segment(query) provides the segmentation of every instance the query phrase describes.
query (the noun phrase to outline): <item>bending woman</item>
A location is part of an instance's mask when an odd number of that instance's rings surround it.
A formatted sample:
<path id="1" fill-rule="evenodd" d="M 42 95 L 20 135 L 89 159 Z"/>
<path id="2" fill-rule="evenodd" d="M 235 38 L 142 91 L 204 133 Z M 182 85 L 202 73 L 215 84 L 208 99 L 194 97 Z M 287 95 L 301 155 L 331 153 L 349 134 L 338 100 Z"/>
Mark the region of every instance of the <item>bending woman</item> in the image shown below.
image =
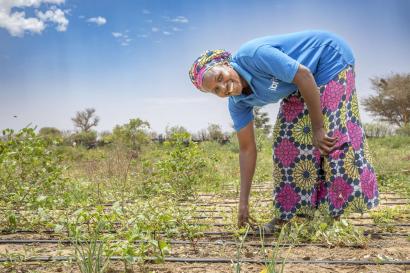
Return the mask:
<path id="1" fill-rule="evenodd" d="M 269 223 L 264 226 L 266 232 L 273 231 L 274 225 L 291 219 L 296 214 L 305 213 L 324 205 L 333 217 L 338 218 L 349 205 L 353 204 L 357 207 L 370 209 L 378 204 L 378 193 L 376 177 L 372 165 L 359 115 L 358 103 L 355 86 L 354 56 L 351 49 L 343 39 L 331 33 L 323 31 L 305 31 L 282 35 L 262 37 L 245 43 L 232 58 L 229 52 L 222 50 L 207 51 L 195 61 L 189 72 L 191 80 L 197 89 L 223 98 L 228 97 L 228 108 L 239 140 L 240 190 L 238 225 L 242 226 L 249 221 L 249 197 L 257 156 L 254 133 L 253 114 L 253 107 L 280 102 L 280 107 L 273 134 L 273 160 L 274 202 L 279 214 Z"/>

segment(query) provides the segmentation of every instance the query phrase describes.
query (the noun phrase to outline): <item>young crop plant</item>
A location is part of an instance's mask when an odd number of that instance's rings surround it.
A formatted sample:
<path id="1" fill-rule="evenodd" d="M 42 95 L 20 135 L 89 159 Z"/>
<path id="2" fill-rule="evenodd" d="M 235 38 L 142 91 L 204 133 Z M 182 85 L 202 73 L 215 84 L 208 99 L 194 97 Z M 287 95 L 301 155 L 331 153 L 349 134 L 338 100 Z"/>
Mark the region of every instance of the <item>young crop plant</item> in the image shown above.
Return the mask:
<path id="1" fill-rule="evenodd" d="M 108 237 L 104 236 L 103 232 L 110 228 L 110 224 L 105 219 L 103 210 L 100 206 L 95 212 L 88 212 L 83 210 L 77 211 L 78 215 L 75 222 L 71 224 L 71 233 L 74 237 L 72 239 L 74 243 L 76 261 L 81 273 L 104 273 L 108 266 L 112 252 Z"/>
<path id="2" fill-rule="evenodd" d="M 331 216 L 324 212 L 317 210 L 314 214 L 314 218 L 308 221 L 295 218 L 291 220 L 285 227 L 285 236 L 290 243 L 312 242 L 319 243 L 325 243 L 331 246 L 337 245 L 338 246 L 355 246 L 364 247 L 368 244 L 368 239 L 364 234 L 362 229 L 354 226 L 345 219 L 342 219 L 338 221 L 333 219 Z"/>
<path id="3" fill-rule="evenodd" d="M 264 269 L 259 273 L 283 273 L 285 268 L 286 258 L 283 258 L 281 262 L 278 262 L 279 259 L 278 259 L 281 248 L 280 246 L 284 241 L 285 231 L 285 227 L 286 226 L 282 227 L 277 240 L 274 245 L 272 249 L 272 253 L 268 260 L 269 261 L 265 263 Z M 264 233 L 262 232 L 260 233 L 261 239 L 262 248 L 264 251 Z M 289 247 L 288 252 L 292 249 Z"/>
<path id="4" fill-rule="evenodd" d="M 234 234 L 235 238 L 239 241 L 239 244 L 237 244 L 236 254 L 236 258 L 235 261 L 232 261 L 232 265 L 234 272 L 235 273 L 241 273 L 242 268 L 241 270 L 242 263 L 240 259 L 241 259 L 241 255 L 243 246 L 250 229 L 250 225 L 248 224 L 247 223 L 246 227 L 243 227 L 235 232 Z"/>

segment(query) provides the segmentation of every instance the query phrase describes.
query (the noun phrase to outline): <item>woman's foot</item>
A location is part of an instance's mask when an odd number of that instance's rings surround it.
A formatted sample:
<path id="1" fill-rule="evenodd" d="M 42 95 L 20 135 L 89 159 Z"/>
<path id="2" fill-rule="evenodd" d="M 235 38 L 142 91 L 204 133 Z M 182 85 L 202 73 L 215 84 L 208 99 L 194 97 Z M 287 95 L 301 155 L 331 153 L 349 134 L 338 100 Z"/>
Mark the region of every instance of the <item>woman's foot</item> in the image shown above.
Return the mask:
<path id="1" fill-rule="evenodd" d="M 271 234 L 273 233 L 285 224 L 287 223 L 287 221 L 279 219 L 273 218 L 271 221 L 263 225 L 255 227 L 255 234 Z"/>

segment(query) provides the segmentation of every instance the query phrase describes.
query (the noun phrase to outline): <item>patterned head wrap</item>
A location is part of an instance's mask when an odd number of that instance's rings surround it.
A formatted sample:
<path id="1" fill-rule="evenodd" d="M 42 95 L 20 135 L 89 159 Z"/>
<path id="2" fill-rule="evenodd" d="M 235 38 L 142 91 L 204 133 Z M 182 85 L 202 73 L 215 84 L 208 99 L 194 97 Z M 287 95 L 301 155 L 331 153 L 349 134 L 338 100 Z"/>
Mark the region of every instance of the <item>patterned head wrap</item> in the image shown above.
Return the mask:
<path id="1" fill-rule="evenodd" d="M 197 89 L 201 89 L 204 74 L 211 68 L 218 64 L 222 63 L 222 62 L 231 60 L 231 54 L 227 51 L 219 49 L 220 50 L 208 50 L 199 57 L 196 60 L 193 64 L 189 72 L 190 79 Z"/>

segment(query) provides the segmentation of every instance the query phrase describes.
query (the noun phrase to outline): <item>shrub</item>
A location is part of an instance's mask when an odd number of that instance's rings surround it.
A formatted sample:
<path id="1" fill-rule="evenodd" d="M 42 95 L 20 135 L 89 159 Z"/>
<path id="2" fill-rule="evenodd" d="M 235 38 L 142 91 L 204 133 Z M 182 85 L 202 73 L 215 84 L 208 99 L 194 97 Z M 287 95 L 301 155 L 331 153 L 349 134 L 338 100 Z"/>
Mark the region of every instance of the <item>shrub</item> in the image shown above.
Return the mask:
<path id="1" fill-rule="evenodd" d="M 207 163 L 206 165 L 205 155 L 198 145 L 190 140 L 190 133 L 176 133 L 172 135 L 170 140 L 165 142 L 165 145 L 170 149 L 165 159 L 159 161 L 157 165 L 159 177 L 164 186 L 170 189 L 172 194 L 176 195 L 178 198 L 183 199 L 193 195 L 195 192 L 196 187 L 205 174 Z"/>
<path id="2" fill-rule="evenodd" d="M 365 124 L 364 125 L 364 129 L 366 137 L 370 138 L 371 137 L 384 137 L 389 136 L 393 134 L 393 127 L 386 124 L 380 123 L 367 123 Z"/>
<path id="3" fill-rule="evenodd" d="M 61 164 L 61 157 L 55 153 L 51 146 L 42 138 L 36 135 L 34 129 L 30 128 L 25 128 L 16 133 L 10 129 L 3 130 L 3 137 L 4 141 L 0 142 L 0 197 L 3 200 L 21 205 L 26 204 L 37 207 L 48 205 L 58 202 L 57 193 L 62 187 L 62 174 L 63 168 Z"/>
<path id="4" fill-rule="evenodd" d="M 62 135 L 61 131 L 56 128 L 52 127 L 44 127 L 39 130 L 39 136 L 43 137 L 46 141 L 46 142 L 50 144 L 54 142 L 58 142 L 58 143 L 62 142 Z"/>
<path id="5" fill-rule="evenodd" d="M 403 136 L 410 136 L 410 124 L 404 126 L 400 128 L 399 127 L 396 131 L 396 134 Z"/>
<path id="6" fill-rule="evenodd" d="M 96 131 L 91 131 L 85 132 L 87 131 L 81 131 L 83 132 L 78 132 L 71 135 L 70 138 L 70 142 L 74 144 L 75 142 L 75 146 L 81 145 L 87 148 L 94 148 L 96 147 L 97 139 L 97 135 Z"/>

